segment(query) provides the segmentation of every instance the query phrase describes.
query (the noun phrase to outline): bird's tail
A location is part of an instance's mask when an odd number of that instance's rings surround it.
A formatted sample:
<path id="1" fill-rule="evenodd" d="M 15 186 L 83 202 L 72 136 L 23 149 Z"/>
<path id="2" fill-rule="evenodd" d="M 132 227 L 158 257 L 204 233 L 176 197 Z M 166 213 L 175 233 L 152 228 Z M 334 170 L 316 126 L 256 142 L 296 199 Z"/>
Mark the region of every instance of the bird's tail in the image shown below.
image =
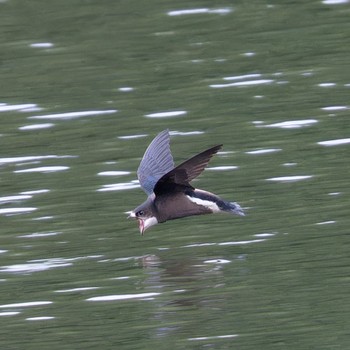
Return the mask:
<path id="1" fill-rule="evenodd" d="M 228 202 L 228 208 L 227 212 L 241 216 L 245 216 L 245 214 L 243 210 L 239 204 L 235 202 Z"/>

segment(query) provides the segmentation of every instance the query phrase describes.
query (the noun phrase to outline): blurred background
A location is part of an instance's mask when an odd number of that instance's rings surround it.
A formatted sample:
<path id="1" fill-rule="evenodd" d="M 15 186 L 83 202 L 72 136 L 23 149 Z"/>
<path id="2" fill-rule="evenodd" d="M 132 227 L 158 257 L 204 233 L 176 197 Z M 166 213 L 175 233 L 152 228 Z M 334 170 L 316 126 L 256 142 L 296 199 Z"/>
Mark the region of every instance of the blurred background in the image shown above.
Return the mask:
<path id="1" fill-rule="evenodd" d="M 270 349 L 346 349 L 350 345 L 349 300 L 350 274 L 349 245 L 350 49 L 350 8 L 347 0 L 301 1 L 160 1 L 88 0 L 32 1 L 1 0 L 0 9 L 0 349 Z M 141 238 L 136 221 L 126 219 L 126 213 L 146 199 L 138 184 L 136 171 L 143 153 L 155 135 L 167 127 L 171 133 L 171 147 L 176 164 L 213 145 L 223 143 L 224 147 L 194 184 L 242 205 L 248 216 L 210 215 L 167 222 L 151 229 Z"/>

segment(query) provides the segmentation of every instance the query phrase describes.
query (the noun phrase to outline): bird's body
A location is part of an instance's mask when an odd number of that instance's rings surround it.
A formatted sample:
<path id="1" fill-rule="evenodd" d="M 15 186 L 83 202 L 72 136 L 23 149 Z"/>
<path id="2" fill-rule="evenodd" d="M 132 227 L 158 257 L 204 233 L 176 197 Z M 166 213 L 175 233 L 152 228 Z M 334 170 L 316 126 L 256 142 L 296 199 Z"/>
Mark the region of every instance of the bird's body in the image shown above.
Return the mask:
<path id="1" fill-rule="evenodd" d="M 169 131 L 165 130 L 156 136 L 146 151 L 138 169 L 138 176 L 141 186 L 148 196 L 147 200 L 131 212 L 130 217 L 138 219 L 141 234 L 150 227 L 158 223 L 189 216 L 207 214 L 219 212 L 226 212 L 239 215 L 244 215 L 243 211 L 237 203 L 225 201 L 216 195 L 206 191 L 195 188 L 189 183 L 202 172 L 207 165 L 210 159 L 223 145 L 218 145 L 198 154 L 174 168 L 173 159 L 170 150 L 170 140 Z"/>

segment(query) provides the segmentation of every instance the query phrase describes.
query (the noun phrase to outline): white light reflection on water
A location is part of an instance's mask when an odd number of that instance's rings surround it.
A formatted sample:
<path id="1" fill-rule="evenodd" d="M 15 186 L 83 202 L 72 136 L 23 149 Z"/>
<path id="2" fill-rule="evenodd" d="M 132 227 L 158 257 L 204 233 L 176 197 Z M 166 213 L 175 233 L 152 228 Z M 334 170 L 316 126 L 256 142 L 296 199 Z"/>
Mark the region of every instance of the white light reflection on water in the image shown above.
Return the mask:
<path id="1" fill-rule="evenodd" d="M 268 181 L 285 182 L 295 182 L 303 180 L 312 178 L 314 176 L 310 175 L 300 175 L 296 176 L 291 176 L 277 177 L 265 179 Z"/>
<path id="2" fill-rule="evenodd" d="M 53 216 L 44 216 L 42 217 L 32 218 L 33 221 L 48 220 L 53 219 Z"/>
<path id="3" fill-rule="evenodd" d="M 19 126 L 19 130 L 25 131 L 32 130 L 44 129 L 53 127 L 56 124 L 50 123 L 44 123 L 40 124 L 37 124 L 27 125 L 20 127 Z"/>
<path id="4" fill-rule="evenodd" d="M 200 135 L 205 133 L 201 131 L 192 131 L 186 132 L 174 131 L 170 131 L 170 135 L 175 136 L 183 136 Z"/>
<path id="5" fill-rule="evenodd" d="M 0 104 L 0 112 L 18 111 L 25 111 L 30 108 L 34 108 L 38 106 L 35 104 L 24 104 L 14 105 Z"/>
<path id="6" fill-rule="evenodd" d="M 10 215 L 21 214 L 27 213 L 30 212 L 37 210 L 37 208 L 31 207 L 24 207 L 22 208 L 8 208 L 0 209 L 0 214 Z"/>
<path id="7" fill-rule="evenodd" d="M 275 149 L 261 149 L 250 151 L 245 152 L 246 154 L 257 155 L 271 153 L 282 151 L 282 149 L 277 148 Z"/>
<path id="8" fill-rule="evenodd" d="M 259 80 L 243 81 L 231 83 L 223 84 L 216 84 L 208 85 L 212 88 L 219 88 L 234 87 L 238 87 L 253 86 L 265 84 L 271 84 L 275 81 L 271 79 L 261 79 Z"/>
<path id="9" fill-rule="evenodd" d="M 94 290 L 102 288 L 100 287 L 79 287 L 77 288 L 67 289 L 63 290 L 59 290 L 53 291 L 56 293 L 67 293 L 78 292 Z"/>
<path id="10" fill-rule="evenodd" d="M 215 246 L 219 246 L 238 245 L 242 245 L 258 243 L 263 242 L 266 240 L 265 237 L 263 238 L 250 240 L 240 241 L 232 241 L 217 243 L 212 243 L 214 242 L 208 243 L 210 242 L 205 243 L 191 244 L 180 247 L 182 248 L 191 248 L 198 247 Z"/>
<path id="11" fill-rule="evenodd" d="M 30 47 L 37 48 L 51 48 L 55 45 L 53 43 L 49 42 L 43 42 L 41 43 L 34 43 L 30 44 Z"/>
<path id="12" fill-rule="evenodd" d="M 333 5 L 340 4 L 344 4 L 349 2 L 349 0 L 323 0 L 322 3 L 326 5 Z"/>
<path id="13" fill-rule="evenodd" d="M 229 156 L 234 153 L 236 152 L 234 151 L 219 151 L 217 154 L 224 157 Z"/>
<path id="14" fill-rule="evenodd" d="M 219 171 L 235 170 L 239 168 L 238 166 L 219 166 L 215 167 L 210 167 L 206 168 L 206 170 Z"/>
<path id="15" fill-rule="evenodd" d="M 226 264 L 231 262 L 230 260 L 222 259 L 210 259 L 212 260 L 207 260 L 203 261 L 203 263 L 208 264 Z"/>
<path id="16" fill-rule="evenodd" d="M 167 112 L 163 112 L 153 113 L 145 115 L 145 117 L 152 118 L 168 118 L 182 116 L 187 114 L 187 111 L 169 111 Z"/>
<path id="17" fill-rule="evenodd" d="M 17 236 L 20 238 L 38 238 L 54 236 L 61 234 L 63 233 L 61 232 L 45 232 L 39 233 L 41 232 L 37 232 L 33 233 L 24 235 Z"/>
<path id="18" fill-rule="evenodd" d="M 48 189 L 43 189 L 39 190 L 34 190 L 21 192 L 20 194 L 27 195 L 39 194 L 44 193 L 50 192 L 50 190 Z"/>
<path id="19" fill-rule="evenodd" d="M 8 304 L 0 305 L 0 308 L 19 308 L 30 307 L 48 305 L 54 303 L 51 301 L 30 301 L 32 302 L 27 302 Z"/>
<path id="20" fill-rule="evenodd" d="M 314 225 L 323 225 L 334 224 L 337 222 L 333 220 L 331 220 L 329 221 L 319 222 Z"/>
<path id="21" fill-rule="evenodd" d="M 240 55 L 247 57 L 252 57 L 256 55 L 256 53 L 254 52 L 247 52 Z"/>
<path id="22" fill-rule="evenodd" d="M 28 321 L 45 321 L 50 320 L 56 318 L 52 316 L 39 316 L 37 317 L 29 317 L 25 319 Z"/>
<path id="23" fill-rule="evenodd" d="M 185 245 L 187 246 L 182 246 L 182 248 L 189 248 L 196 247 L 200 247 L 213 246 L 218 244 L 216 243 L 197 243 L 199 244 L 194 243 L 196 244 Z"/>
<path id="24" fill-rule="evenodd" d="M 342 139 L 339 139 L 324 141 L 317 142 L 317 144 L 324 146 L 334 146 L 346 144 L 350 143 L 350 138 L 346 138 Z"/>
<path id="25" fill-rule="evenodd" d="M 31 260 L 25 263 L 21 264 L 17 264 L 5 266 L 0 266 L 0 272 L 11 273 L 30 273 L 43 271 L 55 268 L 66 267 L 72 266 L 73 262 L 88 259 L 99 259 L 103 257 L 100 255 L 88 255 L 90 256 L 85 256 L 69 258 L 55 258 L 41 259 Z"/>
<path id="26" fill-rule="evenodd" d="M 326 111 L 340 111 L 349 109 L 349 107 L 347 106 L 329 106 L 321 108 L 321 110 Z"/>
<path id="27" fill-rule="evenodd" d="M 222 79 L 227 80 L 242 80 L 254 78 L 254 79 L 256 78 L 260 78 L 262 76 L 259 72 L 258 74 L 249 74 L 234 76 L 225 77 Z"/>
<path id="28" fill-rule="evenodd" d="M 147 300 L 154 299 L 155 296 L 158 296 L 162 294 L 160 293 L 150 292 L 150 293 L 130 294 L 110 295 L 104 296 L 92 297 L 85 300 L 88 301 L 114 301 L 125 300 L 136 299 Z"/>
<path id="29" fill-rule="evenodd" d="M 0 197 L 0 203 L 2 202 L 6 202 L 19 201 L 25 199 L 29 199 L 33 197 L 30 195 L 12 195 L 14 196 L 10 196 Z"/>
<path id="30" fill-rule="evenodd" d="M 192 338 L 188 338 L 189 341 L 197 341 L 210 340 L 221 339 L 234 338 L 239 336 L 236 334 L 231 334 L 229 335 L 224 335 L 214 336 L 196 337 Z"/>
<path id="31" fill-rule="evenodd" d="M 243 245 L 256 243 L 260 243 L 265 241 L 265 239 L 255 239 L 253 240 L 239 241 L 225 242 L 219 243 L 216 245 L 220 246 L 235 245 Z"/>
<path id="32" fill-rule="evenodd" d="M 17 195 L 15 195 L 0 197 L 0 204 L 2 204 L 14 202 L 18 202 L 23 200 L 30 199 L 32 198 L 34 194 L 37 194 L 49 192 L 49 190 L 45 189 L 41 189 L 43 190 L 24 191 Z M 33 208 L 29 207 L 31 208 L 4 208 L 0 209 L 0 214 L 10 215 L 21 214 L 28 212 L 30 212 L 35 210 L 38 208 Z"/>
<path id="33" fill-rule="evenodd" d="M 6 312 L 0 312 L 0 317 L 3 316 L 12 316 L 17 315 L 21 312 L 17 311 L 10 311 Z"/>
<path id="34" fill-rule="evenodd" d="M 14 171 L 14 173 L 31 173 L 33 172 L 48 173 L 62 171 L 67 170 L 70 168 L 67 166 L 46 166 L 44 167 L 39 167 L 26 169 L 18 170 Z"/>
<path id="35" fill-rule="evenodd" d="M 124 92 L 129 92 L 134 91 L 134 88 L 132 87 L 122 87 L 118 88 L 119 91 Z"/>
<path id="36" fill-rule="evenodd" d="M 89 116 L 103 115 L 106 114 L 113 114 L 117 112 L 117 110 L 97 110 L 95 111 L 90 111 L 70 112 L 66 113 L 52 114 L 36 116 L 29 117 L 29 119 L 46 119 L 63 120 L 72 119 Z"/>
<path id="37" fill-rule="evenodd" d="M 127 190 L 131 189 L 138 188 L 140 187 L 139 182 L 136 180 L 132 180 L 134 181 L 124 183 L 120 183 L 103 185 L 102 188 L 101 188 L 97 190 L 98 192 L 111 191 L 116 191 Z"/>
<path id="38" fill-rule="evenodd" d="M 40 261 L 30 261 L 26 263 L 21 264 L 17 264 L 5 266 L 0 267 L 0 271 L 2 272 L 9 273 L 30 273 L 49 270 L 54 268 L 71 266 L 72 264 L 71 262 L 67 262 L 65 259 L 57 258 L 55 259 L 43 259 Z"/>
<path id="39" fill-rule="evenodd" d="M 179 16 L 186 15 L 205 14 L 227 14 L 231 12 L 232 12 L 232 8 L 219 8 L 215 9 L 205 8 L 199 8 L 195 9 L 187 9 L 170 11 L 167 13 L 169 17 L 170 16 Z"/>
<path id="40" fill-rule="evenodd" d="M 117 138 L 122 139 L 133 139 L 142 138 L 148 136 L 147 134 L 140 134 L 138 135 L 132 135 L 120 136 Z"/>
<path id="41" fill-rule="evenodd" d="M 62 155 L 64 156 L 52 155 L 44 155 L 40 156 L 22 156 L 16 157 L 0 158 L 0 164 L 19 163 L 35 161 L 40 161 L 46 159 L 58 159 L 71 158 L 75 158 L 78 156 Z"/>
<path id="42" fill-rule="evenodd" d="M 320 87 L 332 87 L 336 86 L 336 83 L 321 83 L 317 85 Z"/>
<path id="43" fill-rule="evenodd" d="M 270 124 L 268 125 L 259 125 L 259 127 L 265 127 L 276 128 L 289 129 L 306 127 L 310 126 L 316 123 L 318 123 L 318 120 L 314 119 L 307 119 L 303 120 L 300 120 L 288 121 Z"/>
<path id="44" fill-rule="evenodd" d="M 131 173 L 128 171 L 103 171 L 105 172 L 100 172 L 96 175 L 103 176 L 119 176 L 128 175 Z"/>
<path id="45" fill-rule="evenodd" d="M 256 234 L 253 236 L 261 238 L 272 237 L 276 235 L 276 233 L 267 233 L 269 232 L 265 233 Z"/>

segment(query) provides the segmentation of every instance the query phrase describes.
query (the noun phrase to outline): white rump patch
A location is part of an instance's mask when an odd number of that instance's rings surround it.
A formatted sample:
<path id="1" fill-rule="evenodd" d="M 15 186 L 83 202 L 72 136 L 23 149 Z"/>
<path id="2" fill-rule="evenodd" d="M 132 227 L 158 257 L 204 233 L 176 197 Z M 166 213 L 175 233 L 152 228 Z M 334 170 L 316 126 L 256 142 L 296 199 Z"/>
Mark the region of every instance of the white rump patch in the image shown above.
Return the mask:
<path id="1" fill-rule="evenodd" d="M 215 202 L 210 201 L 201 199 L 196 197 L 192 197 L 187 195 L 188 199 L 192 202 L 198 205 L 203 206 L 209 209 L 214 213 L 216 212 L 220 212 L 220 210 L 218 206 Z"/>

